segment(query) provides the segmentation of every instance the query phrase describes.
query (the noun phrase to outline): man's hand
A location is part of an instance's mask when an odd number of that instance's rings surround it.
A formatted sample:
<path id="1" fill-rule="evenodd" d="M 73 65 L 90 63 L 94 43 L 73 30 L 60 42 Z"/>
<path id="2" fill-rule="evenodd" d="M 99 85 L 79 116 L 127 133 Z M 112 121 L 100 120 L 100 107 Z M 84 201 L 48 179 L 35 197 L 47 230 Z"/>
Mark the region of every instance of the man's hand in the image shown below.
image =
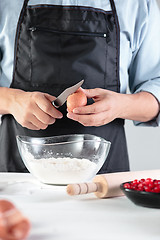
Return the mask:
<path id="1" fill-rule="evenodd" d="M 132 120 L 145 122 L 150 120 L 157 116 L 159 110 L 159 106 L 158 102 L 155 97 L 151 94 L 147 92 L 141 92 L 134 94 L 123 94 L 103 89 L 98 88 L 94 89 L 88 89 L 90 90 L 82 89 L 88 98 L 92 98 L 95 102 L 93 104 L 82 107 L 75 108 L 72 113 L 67 113 L 67 117 L 80 123 L 85 126 L 101 126 L 106 124 L 112 121 L 117 118 L 129 119 Z"/>
<path id="2" fill-rule="evenodd" d="M 46 129 L 49 125 L 54 123 L 57 118 L 61 118 L 63 117 L 62 113 L 55 108 L 53 106 L 51 102 L 56 98 L 48 94 L 39 92 L 26 92 L 21 90 L 15 89 L 8 89 L 9 93 L 9 97 L 7 101 L 7 107 L 8 107 L 4 112 L 3 110 L 2 114 L 8 113 L 13 115 L 17 122 L 23 126 L 24 127 L 34 130 Z"/>

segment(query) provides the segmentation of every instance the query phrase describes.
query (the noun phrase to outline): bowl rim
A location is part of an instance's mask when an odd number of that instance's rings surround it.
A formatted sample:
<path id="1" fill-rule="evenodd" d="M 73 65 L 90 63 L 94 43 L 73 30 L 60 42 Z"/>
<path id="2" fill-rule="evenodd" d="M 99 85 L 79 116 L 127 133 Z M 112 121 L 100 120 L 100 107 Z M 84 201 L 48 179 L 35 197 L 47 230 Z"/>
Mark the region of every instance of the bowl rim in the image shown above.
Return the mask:
<path id="1" fill-rule="evenodd" d="M 131 183 L 131 181 L 126 181 L 128 182 L 124 182 L 120 184 L 121 191 L 122 190 L 126 191 L 124 192 L 129 192 L 139 194 L 148 195 L 152 195 L 154 196 L 157 195 L 155 196 L 159 195 L 160 197 L 160 193 L 149 192 L 143 191 L 139 191 L 132 189 L 125 188 L 122 186 L 126 183 Z"/>
<path id="2" fill-rule="evenodd" d="M 61 145 L 74 143 L 83 142 L 102 142 L 108 145 L 109 149 L 110 148 L 111 142 L 107 140 L 106 140 L 103 138 L 95 135 L 89 134 L 67 134 L 65 135 L 59 135 L 47 137 L 36 137 L 21 135 L 17 135 L 16 137 L 17 141 L 30 145 L 43 145 L 47 146 L 54 145 L 52 146 L 57 145 Z M 24 137 L 27 137 L 28 139 L 39 140 L 44 140 L 49 139 L 55 137 L 55 138 L 62 137 L 73 137 L 71 136 L 75 136 L 79 137 L 84 136 L 89 136 L 97 138 L 98 139 L 88 139 L 76 140 L 60 142 L 52 143 L 47 143 L 31 142 L 21 139 Z"/>

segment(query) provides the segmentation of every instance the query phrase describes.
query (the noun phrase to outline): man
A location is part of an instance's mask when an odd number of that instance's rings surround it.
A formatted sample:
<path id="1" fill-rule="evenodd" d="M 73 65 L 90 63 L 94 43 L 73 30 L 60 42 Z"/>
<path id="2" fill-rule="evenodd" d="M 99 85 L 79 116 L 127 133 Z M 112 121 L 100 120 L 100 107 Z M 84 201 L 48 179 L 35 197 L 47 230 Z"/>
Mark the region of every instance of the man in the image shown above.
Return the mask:
<path id="1" fill-rule="evenodd" d="M 26 171 L 18 152 L 15 137 L 16 135 L 43 136 L 48 136 L 75 133 L 87 133 L 97 135 L 111 141 L 112 145 L 109 155 L 100 172 L 100 173 L 130 170 L 124 129 L 124 119 L 134 120 L 136 124 L 142 124 L 156 126 L 160 125 L 159 109 L 160 95 L 160 32 L 157 26 L 160 20 L 160 15 L 156 1 L 142 0 L 127 0 L 85 1 L 43 1 L 25 0 L 23 5 L 21 0 L 11 1 L 7 0 L 0 3 L 0 14 L 1 18 L 0 27 L 1 66 L 0 91 L 0 112 L 3 116 L 0 135 L 0 150 L 1 154 L 0 165 L 0 171 Z M 54 108 L 51 102 L 66 88 L 82 79 L 86 80 L 82 88 L 89 101 L 87 106 L 74 109 L 72 113 L 66 113 L 66 105 L 58 110 Z M 128 83 L 133 94 L 125 94 Z"/>

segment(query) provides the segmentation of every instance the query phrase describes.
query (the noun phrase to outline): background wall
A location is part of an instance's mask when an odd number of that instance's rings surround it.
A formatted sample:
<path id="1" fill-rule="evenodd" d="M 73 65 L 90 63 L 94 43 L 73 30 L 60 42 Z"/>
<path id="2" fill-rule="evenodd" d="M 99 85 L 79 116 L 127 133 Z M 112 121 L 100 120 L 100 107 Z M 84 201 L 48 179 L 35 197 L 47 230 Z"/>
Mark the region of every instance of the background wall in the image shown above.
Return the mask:
<path id="1" fill-rule="evenodd" d="M 126 120 L 126 124 L 125 126 L 127 139 L 130 162 L 131 170 L 135 170 L 156 169 L 160 169 L 160 128 L 140 127 L 141 126 L 135 127 L 132 122 L 133 121 L 130 121 Z"/>
<path id="2" fill-rule="evenodd" d="M 128 149 L 130 161 L 131 170 L 136 170 L 155 169 L 160 169 L 160 128 L 146 127 L 136 127 L 134 126 L 132 121 L 126 120 L 126 126 L 125 126 L 128 145 Z M 157 0 L 159 5 L 160 8 L 160 0 Z M 157 23 L 157 27 L 158 27 L 160 23 Z"/>

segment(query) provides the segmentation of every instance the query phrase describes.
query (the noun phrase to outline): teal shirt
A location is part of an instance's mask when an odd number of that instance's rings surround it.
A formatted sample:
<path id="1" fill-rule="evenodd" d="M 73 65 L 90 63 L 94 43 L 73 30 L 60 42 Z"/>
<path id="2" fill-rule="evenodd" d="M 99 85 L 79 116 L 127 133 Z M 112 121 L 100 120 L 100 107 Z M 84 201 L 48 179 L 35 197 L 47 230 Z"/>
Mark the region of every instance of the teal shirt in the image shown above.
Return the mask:
<path id="1" fill-rule="evenodd" d="M 126 93 L 128 85 L 131 93 L 134 93 L 142 91 L 146 91 L 152 93 L 160 103 L 160 12 L 156 0 L 115 0 L 115 3 L 119 20 L 120 30 L 120 79 L 121 87 L 120 89 L 121 93 Z M 23 0 L 0 0 L 0 86 L 10 87 L 13 71 L 14 47 L 15 37 L 17 24 L 20 12 L 23 4 Z M 29 5 L 44 3 L 59 5 L 69 5 L 86 6 L 98 8 L 108 11 L 112 10 L 111 9 L 109 0 L 54 0 L 30 0 Z M 134 122 L 137 125 L 160 126 L 160 113 L 155 120 L 146 123 Z"/>

